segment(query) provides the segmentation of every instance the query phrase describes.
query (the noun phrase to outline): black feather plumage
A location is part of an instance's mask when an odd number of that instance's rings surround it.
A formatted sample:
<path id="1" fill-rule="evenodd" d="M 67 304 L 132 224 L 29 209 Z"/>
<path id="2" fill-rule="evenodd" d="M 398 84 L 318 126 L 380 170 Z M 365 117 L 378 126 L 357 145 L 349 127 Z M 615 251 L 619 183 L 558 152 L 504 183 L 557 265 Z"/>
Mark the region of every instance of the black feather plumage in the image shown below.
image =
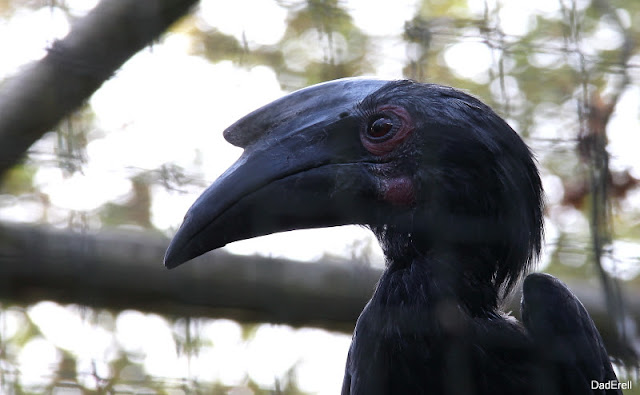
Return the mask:
<path id="1" fill-rule="evenodd" d="M 524 280 L 523 325 L 498 310 L 503 299 L 528 272 L 540 253 L 543 236 L 543 188 L 532 152 L 512 128 L 492 110 L 476 98 L 452 88 L 409 81 L 343 79 L 313 86 L 290 94 L 247 115 L 224 132 L 227 140 L 246 149 L 240 159 L 205 191 L 188 212 L 164 259 L 169 268 L 233 241 L 286 230 L 352 224 L 367 225 L 377 237 L 386 256 L 386 267 L 373 295 L 358 320 L 348 358 L 342 393 L 346 395 L 429 394 L 591 394 L 620 393 L 616 390 L 592 390 L 591 383 L 616 379 L 597 329 L 578 300 L 562 283 L 548 275 L 531 275 Z"/>

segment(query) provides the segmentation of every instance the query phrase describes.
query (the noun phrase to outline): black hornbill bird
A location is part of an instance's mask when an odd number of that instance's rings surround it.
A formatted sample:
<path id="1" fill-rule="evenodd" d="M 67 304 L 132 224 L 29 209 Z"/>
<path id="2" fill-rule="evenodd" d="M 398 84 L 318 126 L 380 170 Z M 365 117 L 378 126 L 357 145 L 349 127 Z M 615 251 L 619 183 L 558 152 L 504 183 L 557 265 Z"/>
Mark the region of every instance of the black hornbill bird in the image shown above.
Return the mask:
<path id="1" fill-rule="evenodd" d="M 385 254 L 386 268 L 357 322 L 347 362 L 342 394 L 565 394 L 616 393 L 620 390 L 592 389 L 593 384 L 617 380 L 599 333 L 582 304 L 560 281 L 547 274 L 531 274 L 523 281 L 522 324 L 499 310 L 501 302 L 530 268 L 540 251 L 543 231 L 543 194 L 539 174 L 530 150 L 508 124 L 478 99 L 452 88 L 404 80 L 342 79 L 296 91 L 243 117 L 223 133 L 228 142 L 244 148 L 242 156 L 195 201 L 165 255 L 165 265 L 170 268 L 234 241 L 292 229 L 358 224 L 368 226 L 377 237 Z"/>

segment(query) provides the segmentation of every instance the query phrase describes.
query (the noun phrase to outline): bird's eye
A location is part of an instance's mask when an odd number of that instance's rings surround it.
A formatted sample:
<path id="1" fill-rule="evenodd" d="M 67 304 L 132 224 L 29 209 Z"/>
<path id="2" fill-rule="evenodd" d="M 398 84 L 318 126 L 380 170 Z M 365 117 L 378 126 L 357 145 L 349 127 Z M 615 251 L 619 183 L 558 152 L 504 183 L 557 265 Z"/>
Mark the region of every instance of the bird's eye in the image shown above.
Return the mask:
<path id="1" fill-rule="evenodd" d="M 374 139 L 381 139 L 386 137 L 390 137 L 394 125 L 391 119 L 383 116 L 374 120 L 370 125 L 366 135 Z"/>
<path id="2" fill-rule="evenodd" d="M 411 118 L 408 112 L 402 107 L 394 105 L 387 105 L 376 108 L 376 116 L 371 118 L 361 130 L 360 138 L 365 148 L 371 153 L 377 156 L 386 155 L 392 151 L 403 141 L 410 135 L 414 128 Z"/>

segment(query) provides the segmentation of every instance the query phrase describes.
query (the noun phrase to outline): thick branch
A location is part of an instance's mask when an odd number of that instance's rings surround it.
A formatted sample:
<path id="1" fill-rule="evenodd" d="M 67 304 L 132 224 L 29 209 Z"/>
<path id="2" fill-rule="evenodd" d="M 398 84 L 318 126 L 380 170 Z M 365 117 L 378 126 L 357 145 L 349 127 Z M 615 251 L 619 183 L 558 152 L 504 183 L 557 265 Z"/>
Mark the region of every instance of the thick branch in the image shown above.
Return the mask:
<path id="1" fill-rule="evenodd" d="M 84 234 L 38 227 L 1 224 L 0 229 L 0 298 L 24 304 L 44 300 L 53 300 L 63 303 L 75 303 L 118 310 L 131 308 L 171 315 L 186 315 L 228 318 L 241 321 L 285 323 L 295 326 L 305 325 L 350 332 L 360 312 L 371 295 L 381 271 L 360 264 L 332 262 L 304 263 L 252 256 L 235 256 L 220 250 L 207 254 L 170 272 L 162 266 L 162 259 L 168 240 L 161 236 L 115 233 Z M 613 335 L 607 328 L 608 313 L 601 294 L 588 283 L 570 283 L 571 287 L 588 309 L 602 331 L 606 342 Z M 629 292 L 629 310 L 636 321 L 640 315 L 640 293 Z M 517 313 L 519 309 L 517 297 L 505 308 Z"/>
<path id="2" fill-rule="evenodd" d="M 17 75 L 0 85 L 0 176 L 19 161 L 26 150 L 46 132 L 56 126 L 58 122 L 88 99 L 126 60 L 149 44 L 174 22 L 187 12 L 197 0 L 103 0 L 88 15 L 77 22 L 65 38 L 55 43 L 43 59 L 26 67 Z"/>
<path id="3" fill-rule="evenodd" d="M 380 273 L 368 267 L 327 262 L 313 264 L 253 256 L 236 256 L 223 251 L 215 251 L 170 271 L 164 268 L 162 261 L 168 242 L 165 237 L 132 233 L 112 233 L 86 234 L 62 231 L 39 227 L 2 224 L 0 228 L 0 297 L 22 303 L 30 303 L 45 299 L 121 310 L 131 308 L 171 315 L 192 315 L 229 318 L 244 321 L 258 322 L 263 321 L 315 326 L 349 331 L 372 292 Z"/>

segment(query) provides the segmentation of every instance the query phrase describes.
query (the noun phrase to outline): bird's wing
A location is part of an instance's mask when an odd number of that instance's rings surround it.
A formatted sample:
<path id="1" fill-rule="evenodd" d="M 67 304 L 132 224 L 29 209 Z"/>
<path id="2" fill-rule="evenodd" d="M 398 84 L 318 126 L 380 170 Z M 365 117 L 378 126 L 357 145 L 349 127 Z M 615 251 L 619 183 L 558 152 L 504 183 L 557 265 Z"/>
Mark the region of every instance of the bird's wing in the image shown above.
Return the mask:
<path id="1" fill-rule="evenodd" d="M 341 391 L 341 395 L 350 395 L 351 393 L 351 375 L 350 371 L 351 359 L 351 349 L 350 349 L 348 354 L 346 366 L 345 371 L 345 375 L 343 381 L 342 389 Z"/>
<path id="2" fill-rule="evenodd" d="M 545 387 L 553 388 L 553 392 L 565 394 L 621 394 L 620 389 L 593 389 L 594 381 L 598 383 L 617 382 L 617 378 L 613 370 L 601 337 L 594 323 L 583 305 L 564 283 L 551 275 L 540 273 L 528 275 L 523 284 L 522 311 L 522 319 L 525 326 L 545 362 L 545 372 L 540 376 L 546 378 L 537 384 Z"/>

